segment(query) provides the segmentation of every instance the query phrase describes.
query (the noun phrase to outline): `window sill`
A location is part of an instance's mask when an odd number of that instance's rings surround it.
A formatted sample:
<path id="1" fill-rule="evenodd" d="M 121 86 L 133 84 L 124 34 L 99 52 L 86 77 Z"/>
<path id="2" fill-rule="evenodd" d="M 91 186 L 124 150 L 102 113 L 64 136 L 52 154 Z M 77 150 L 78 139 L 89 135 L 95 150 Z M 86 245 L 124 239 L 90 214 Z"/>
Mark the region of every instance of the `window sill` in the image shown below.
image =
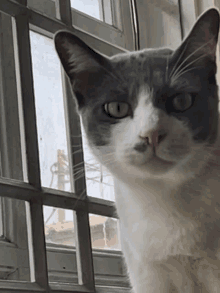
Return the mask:
<path id="1" fill-rule="evenodd" d="M 123 259 L 122 252 L 120 251 L 103 250 L 93 249 L 93 257 L 95 277 L 95 284 L 98 286 L 105 286 L 125 288 L 129 288 L 129 281 L 126 272 L 126 270 Z M 63 246 L 51 244 L 47 244 L 47 252 L 48 270 L 49 280 L 51 284 L 55 282 L 64 283 L 68 283 L 77 284 L 78 280 L 77 276 L 76 255 L 76 251 L 74 247 L 67 246 Z"/>

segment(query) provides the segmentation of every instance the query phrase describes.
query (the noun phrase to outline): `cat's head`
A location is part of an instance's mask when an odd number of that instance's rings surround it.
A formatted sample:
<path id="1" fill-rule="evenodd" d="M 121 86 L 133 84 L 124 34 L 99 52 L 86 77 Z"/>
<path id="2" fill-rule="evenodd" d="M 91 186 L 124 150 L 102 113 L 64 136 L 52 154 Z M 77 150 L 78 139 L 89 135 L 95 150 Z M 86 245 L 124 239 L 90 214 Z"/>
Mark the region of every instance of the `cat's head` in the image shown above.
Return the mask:
<path id="1" fill-rule="evenodd" d="M 215 144 L 217 133 L 218 111 L 218 89 L 216 83 L 216 50 L 219 28 L 219 14 L 217 10 L 211 8 L 201 16 L 187 37 L 175 51 L 166 48 L 152 49 L 145 49 L 141 51 L 120 54 L 109 58 L 96 52 L 77 37 L 67 31 L 60 31 L 55 36 L 55 46 L 65 71 L 69 77 L 90 146 L 99 161 L 106 166 L 116 176 L 123 174 L 127 176 L 152 178 L 163 177 L 169 172 L 177 174 L 186 170 L 190 172 L 196 167 L 205 155 L 205 146 Z"/>

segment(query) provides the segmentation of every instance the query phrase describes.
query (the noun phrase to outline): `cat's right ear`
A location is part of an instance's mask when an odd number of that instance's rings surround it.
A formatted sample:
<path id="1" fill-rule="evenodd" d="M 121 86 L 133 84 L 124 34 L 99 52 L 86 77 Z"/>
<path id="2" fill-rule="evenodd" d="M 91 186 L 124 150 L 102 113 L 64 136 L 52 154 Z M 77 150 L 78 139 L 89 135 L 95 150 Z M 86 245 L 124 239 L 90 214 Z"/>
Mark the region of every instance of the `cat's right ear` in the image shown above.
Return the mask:
<path id="1" fill-rule="evenodd" d="M 107 58 L 95 51 L 80 39 L 78 37 L 67 31 L 58 31 L 54 37 L 55 48 L 58 54 L 60 60 L 65 71 L 67 75 L 70 79 L 74 92 L 78 94 L 77 100 L 81 94 L 81 100 L 85 93 L 88 88 L 94 86 L 95 82 L 94 79 L 102 75 L 104 71 L 108 70 L 109 66 L 109 62 Z M 78 104 L 79 103 L 83 101 L 78 100 Z"/>
<path id="2" fill-rule="evenodd" d="M 93 68 L 98 68 L 102 64 L 104 64 L 104 57 L 97 53 L 80 39 L 78 37 L 67 31 L 58 31 L 54 37 L 55 47 L 61 62 L 63 66 L 65 71 L 70 78 L 79 72 L 85 71 L 89 70 Z"/>

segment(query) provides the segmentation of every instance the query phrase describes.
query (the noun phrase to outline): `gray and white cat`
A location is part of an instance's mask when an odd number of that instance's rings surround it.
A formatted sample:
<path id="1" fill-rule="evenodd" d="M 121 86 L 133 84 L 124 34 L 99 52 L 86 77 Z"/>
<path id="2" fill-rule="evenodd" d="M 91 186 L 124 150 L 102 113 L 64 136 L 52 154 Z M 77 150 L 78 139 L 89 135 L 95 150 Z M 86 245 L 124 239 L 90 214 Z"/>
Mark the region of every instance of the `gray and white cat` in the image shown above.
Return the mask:
<path id="1" fill-rule="evenodd" d="M 220 131 L 218 115 L 218 88 L 216 82 L 216 50 L 219 28 L 219 12 L 215 9 L 210 9 L 200 17 L 187 37 L 175 51 L 166 48 L 146 49 L 141 51 L 121 54 L 108 58 L 96 52 L 77 37 L 66 31 L 60 31 L 55 36 L 55 46 L 65 71 L 69 76 L 91 149 L 96 158 L 110 171 L 114 178 L 117 210 L 119 216 L 122 247 L 134 292 L 139 293 L 177 292 L 186 293 L 204 292 L 213 293 L 220 292 Z"/>

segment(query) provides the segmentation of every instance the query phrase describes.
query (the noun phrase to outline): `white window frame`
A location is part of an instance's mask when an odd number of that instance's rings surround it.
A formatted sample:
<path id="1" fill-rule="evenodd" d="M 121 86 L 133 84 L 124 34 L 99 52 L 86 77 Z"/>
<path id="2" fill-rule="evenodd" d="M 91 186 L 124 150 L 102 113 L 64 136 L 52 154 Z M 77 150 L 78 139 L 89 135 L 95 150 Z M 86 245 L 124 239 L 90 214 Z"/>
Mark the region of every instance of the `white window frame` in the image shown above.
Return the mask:
<path id="1" fill-rule="evenodd" d="M 51 38 L 58 29 L 67 29 L 73 32 L 94 48 L 109 56 L 126 50 L 120 46 L 111 43 L 81 29 L 72 26 L 72 11 L 69 0 L 58 0 L 52 2 L 55 6 L 55 15 L 51 17 L 30 7 L 25 0 L 0 0 L 0 11 L 13 17 L 13 21 L 7 17 L 1 18 L 3 25 L 3 30 L 8 26 L 8 30 L 3 31 L 0 45 L 1 61 L 0 79 L 1 85 L 1 102 L 0 106 L 1 120 L 1 152 L 1 165 L 0 192 L 4 214 L 4 238 L 0 239 L 1 250 L 0 255 L 1 264 L 0 277 L 0 289 L 9 292 L 16 289 L 20 292 L 96 292 L 128 292 L 128 282 L 121 252 L 92 250 L 91 243 L 89 221 L 89 213 L 110 217 L 117 218 L 113 202 L 101 199 L 89 197 L 85 200 L 79 199 L 79 195 L 86 187 L 84 178 L 77 181 L 77 185 L 73 182 L 75 192 L 72 193 L 41 187 L 34 95 L 30 47 L 29 29 Z M 77 248 L 45 244 L 43 213 L 43 205 L 47 205 L 65 209 L 77 206 L 75 214 Z M 62 76 L 65 110 L 66 117 L 68 146 L 71 154 L 72 137 L 81 133 L 79 118 L 76 112 L 68 80 L 62 70 Z M 71 155 L 71 171 L 82 157 Z M 15 62 L 7 63 L 12 59 L 7 44 L 15 53 Z M 15 262 L 15 257 L 26 260 L 23 268 L 19 261 Z M 79 281 L 77 285 L 73 283 L 74 278 Z M 81 138 L 78 145 L 82 144 Z M 26 213 L 28 225 L 26 225 Z M 10 255 L 7 259 L 4 255 Z M 104 274 L 102 268 L 106 268 Z M 48 275 L 51 282 L 48 283 Z M 18 228 L 19 223 L 23 224 Z M 24 233 L 20 233 L 21 228 Z"/>
<path id="2" fill-rule="evenodd" d="M 65 14 L 71 11 L 71 15 L 67 16 L 70 18 L 71 23 L 74 27 L 76 34 L 81 32 L 85 32 L 98 38 L 111 44 L 127 50 L 134 50 L 134 37 L 135 39 L 133 28 L 132 9 L 130 0 L 111 0 L 112 6 L 111 4 L 112 10 L 113 24 L 111 25 L 90 16 L 71 7 L 66 12 L 66 4 L 62 4 L 61 9 L 63 8 Z M 57 18 L 61 19 L 64 23 L 68 25 L 66 19 L 62 19 L 61 15 L 57 14 L 56 7 L 56 0 L 28 0 L 28 6 L 33 9 L 42 13 L 53 19 L 57 17 Z M 105 0 L 99 0 L 103 6 L 105 14 L 107 14 L 105 7 Z"/>

